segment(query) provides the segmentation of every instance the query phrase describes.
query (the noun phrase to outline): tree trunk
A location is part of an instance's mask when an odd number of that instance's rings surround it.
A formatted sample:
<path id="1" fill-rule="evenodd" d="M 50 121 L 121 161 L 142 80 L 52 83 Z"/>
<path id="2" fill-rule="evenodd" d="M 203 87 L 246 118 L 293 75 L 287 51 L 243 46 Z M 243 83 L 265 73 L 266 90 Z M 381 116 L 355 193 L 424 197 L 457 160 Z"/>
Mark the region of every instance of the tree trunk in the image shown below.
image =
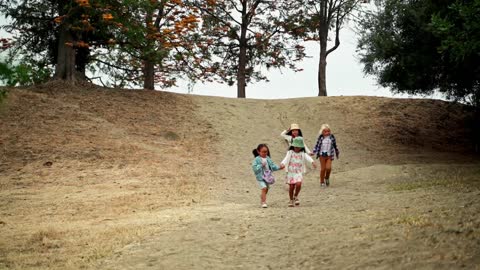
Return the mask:
<path id="1" fill-rule="evenodd" d="M 154 87 L 154 64 L 152 61 L 146 60 L 144 62 L 144 89 L 152 90 L 156 89 Z"/>
<path id="2" fill-rule="evenodd" d="M 154 90 L 154 83 L 155 83 L 154 79 L 155 73 L 154 68 L 155 64 L 153 60 L 155 52 L 147 52 L 151 50 L 154 50 L 155 43 L 151 37 L 155 34 L 156 30 L 153 27 L 153 10 L 148 10 L 145 19 L 145 25 L 147 29 L 147 36 L 146 38 L 147 42 L 146 47 L 142 49 L 148 53 L 144 54 L 144 65 L 143 69 L 144 81 L 144 89 Z"/>
<path id="3" fill-rule="evenodd" d="M 72 33 L 68 29 L 67 25 L 63 25 L 60 29 L 59 35 L 57 57 L 57 61 L 55 69 L 55 73 L 54 78 L 56 79 L 65 80 L 70 82 L 74 82 L 76 78 L 75 73 L 75 58 L 76 54 L 75 50 L 73 46 L 73 42 L 74 42 Z"/>
<path id="4" fill-rule="evenodd" d="M 246 47 L 242 46 L 240 49 L 239 62 L 239 64 L 237 76 L 237 97 L 240 98 L 245 98 L 246 96 Z"/>
<path id="5" fill-rule="evenodd" d="M 239 39 L 240 47 L 239 58 L 237 76 L 237 98 L 246 98 L 246 75 L 247 53 L 247 44 L 246 35 L 248 26 L 246 12 L 247 7 L 246 5 L 246 0 L 243 5 L 242 14 L 242 20 L 240 40 Z"/>
<path id="6" fill-rule="evenodd" d="M 329 35 L 327 34 L 329 33 L 325 34 L 325 38 L 320 37 L 320 57 L 319 61 L 318 78 L 318 90 L 319 88 L 318 96 L 327 96 L 326 81 L 326 70 L 327 60 L 326 62 L 327 54 L 327 40 L 326 35 Z"/>
<path id="7" fill-rule="evenodd" d="M 480 153 L 480 103 L 477 103 L 476 107 L 475 105 L 475 110 L 473 118 L 473 144 L 475 145 L 473 145 L 475 153 Z"/>

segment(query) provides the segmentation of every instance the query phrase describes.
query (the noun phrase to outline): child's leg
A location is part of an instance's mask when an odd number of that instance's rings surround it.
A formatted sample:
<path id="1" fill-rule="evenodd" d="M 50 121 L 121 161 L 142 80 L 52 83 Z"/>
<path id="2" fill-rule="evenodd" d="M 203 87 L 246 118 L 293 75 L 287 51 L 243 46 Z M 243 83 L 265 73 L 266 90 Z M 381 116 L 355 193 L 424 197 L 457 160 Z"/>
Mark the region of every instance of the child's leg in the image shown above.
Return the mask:
<path id="1" fill-rule="evenodd" d="M 320 157 L 320 163 L 321 167 L 320 172 L 320 183 L 324 183 L 325 176 L 326 170 L 326 162 L 327 158 L 323 157 Z"/>
<path id="2" fill-rule="evenodd" d="M 266 196 L 268 192 L 268 188 L 266 187 L 264 188 L 262 188 L 261 193 L 261 202 L 264 203 L 266 202 Z"/>
<path id="3" fill-rule="evenodd" d="M 297 198 L 301 189 L 301 187 L 302 183 L 300 182 L 299 182 L 295 184 L 295 198 Z"/>
<path id="4" fill-rule="evenodd" d="M 295 184 L 289 184 L 289 194 L 290 200 L 293 200 L 295 187 Z"/>
<path id="5" fill-rule="evenodd" d="M 325 178 L 329 179 L 330 177 L 331 170 L 332 164 L 332 159 L 330 158 L 326 158 L 325 163 L 325 172 L 326 170 Z"/>

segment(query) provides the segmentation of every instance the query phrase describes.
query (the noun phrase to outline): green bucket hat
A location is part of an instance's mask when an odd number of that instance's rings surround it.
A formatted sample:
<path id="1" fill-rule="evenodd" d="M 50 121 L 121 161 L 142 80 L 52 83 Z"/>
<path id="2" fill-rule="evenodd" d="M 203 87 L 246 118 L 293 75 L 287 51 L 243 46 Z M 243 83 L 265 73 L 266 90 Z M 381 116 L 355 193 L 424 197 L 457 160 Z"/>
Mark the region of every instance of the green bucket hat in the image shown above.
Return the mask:
<path id="1" fill-rule="evenodd" d="M 292 142 L 291 146 L 295 147 L 304 148 L 305 148 L 303 138 L 301 137 L 295 137 Z"/>

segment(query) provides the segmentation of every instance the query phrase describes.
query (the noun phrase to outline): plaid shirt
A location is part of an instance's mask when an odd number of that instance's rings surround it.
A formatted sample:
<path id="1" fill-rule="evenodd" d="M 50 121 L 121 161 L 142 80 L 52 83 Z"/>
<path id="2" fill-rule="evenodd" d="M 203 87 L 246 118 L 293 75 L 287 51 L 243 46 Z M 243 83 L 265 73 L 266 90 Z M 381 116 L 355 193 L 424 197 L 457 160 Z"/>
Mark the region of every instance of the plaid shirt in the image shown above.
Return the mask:
<path id="1" fill-rule="evenodd" d="M 331 142 L 331 146 L 329 155 L 333 161 L 334 157 L 335 154 L 338 159 L 339 155 L 339 151 L 337 147 L 336 140 L 333 134 L 330 135 Z M 321 148 L 324 137 L 323 135 L 320 135 L 317 140 L 317 142 L 314 148 L 313 152 L 316 156 L 317 158 L 320 156 Z"/>

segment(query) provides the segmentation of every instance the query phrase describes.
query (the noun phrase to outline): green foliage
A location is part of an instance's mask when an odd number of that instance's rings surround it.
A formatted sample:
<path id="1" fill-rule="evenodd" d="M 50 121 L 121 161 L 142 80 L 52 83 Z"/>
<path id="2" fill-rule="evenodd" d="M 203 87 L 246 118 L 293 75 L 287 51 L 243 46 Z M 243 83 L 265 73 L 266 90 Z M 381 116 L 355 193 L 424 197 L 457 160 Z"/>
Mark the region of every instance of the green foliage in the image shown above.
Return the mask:
<path id="1" fill-rule="evenodd" d="M 364 66 L 364 72 L 376 76 L 380 85 L 391 88 L 395 92 L 414 94 L 429 94 L 438 90 L 449 98 L 466 102 L 475 106 L 480 106 L 480 30 L 480 24 L 478 20 L 480 13 L 480 0 L 468 1 L 445 0 L 439 1 L 418 1 L 384 0 L 379 2 L 378 10 L 362 20 L 361 33 L 358 48 L 360 52 L 360 59 Z"/>
<path id="2" fill-rule="evenodd" d="M 262 67 L 267 69 L 287 67 L 297 71 L 295 63 L 305 57 L 304 47 L 299 44 L 302 40 L 295 37 L 286 31 L 286 27 L 290 18 L 288 14 L 292 9 L 294 1 L 287 0 L 275 1 L 267 1 L 249 0 L 245 1 L 233 0 L 219 0 L 215 1 L 190 1 L 191 5 L 202 10 L 201 48 L 205 64 L 210 72 L 212 79 L 232 85 L 242 80 L 246 83 L 268 79 L 262 72 Z"/>
<path id="3" fill-rule="evenodd" d="M 193 14 L 195 12 L 178 0 L 142 0 L 138 1 L 130 0 L 121 1 L 111 0 L 49 0 L 45 1 L 33 0 L 0 0 L 0 11 L 11 20 L 11 24 L 4 27 L 6 31 L 16 36 L 15 44 L 12 54 L 17 62 L 21 60 L 31 66 L 38 62 L 46 63 L 48 69 L 53 70 L 58 61 L 65 63 L 59 56 L 59 48 L 66 45 L 74 49 L 75 62 L 74 67 L 77 74 L 84 75 L 87 70 L 98 78 L 108 76 L 106 86 L 141 86 L 146 76 L 146 63 L 151 64 L 149 70 L 153 72 L 154 81 L 163 87 L 169 87 L 175 84 L 177 78 L 185 76 L 192 80 L 202 77 L 203 70 L 197 59 L 203 60 L 201 56 L 197 56 L 195 43 L 199 36 L 192 25 L 196 24 Z M 62 37 L 68 39 L 63 42 Z"/>
<path id="4" fill-rule="evenodd" d="M 90 66 L 90 72 L 95 73 L 108 73 L 111 78 L 109 84 L 113 86 L 131 86 L 135 87 L 142 86 L 146 71 L 146 62 L 150 63 L 155 82 L 159 87 L 166 88 L 175 85 L 178 78 L 186 77 L 192 80 L 202 79 L 203 68 L 201 64 L 203 60 L 197 46 L 198 40 L 200 36 L 196 30 L 198 24 L 196 20 L 198 11 L 194 10 L 180 1 L 171 0 L 165 1 L 152 1 L 148 0 L 136 1 L 125 1 L 123 6 L 112 9 L 113 18 L 112 22 L 119 27 L 115 33 L 115 37 L 107 47 L 108 53 L 102 51 L 92 53 L 92 60 L 99 64 Z"/>
<path id="5" fill-rule="evenodd" d="M 50 76 L 50 71 L 46 68 L 39 66 L 32 66 L 31 62 L 23 63 L 13 66 L 11 66 L 4 62 L 0 62 L 0 80 L 3 85 L 10 86 L 23 86 L 35 84 L 45 82 Z"/>

